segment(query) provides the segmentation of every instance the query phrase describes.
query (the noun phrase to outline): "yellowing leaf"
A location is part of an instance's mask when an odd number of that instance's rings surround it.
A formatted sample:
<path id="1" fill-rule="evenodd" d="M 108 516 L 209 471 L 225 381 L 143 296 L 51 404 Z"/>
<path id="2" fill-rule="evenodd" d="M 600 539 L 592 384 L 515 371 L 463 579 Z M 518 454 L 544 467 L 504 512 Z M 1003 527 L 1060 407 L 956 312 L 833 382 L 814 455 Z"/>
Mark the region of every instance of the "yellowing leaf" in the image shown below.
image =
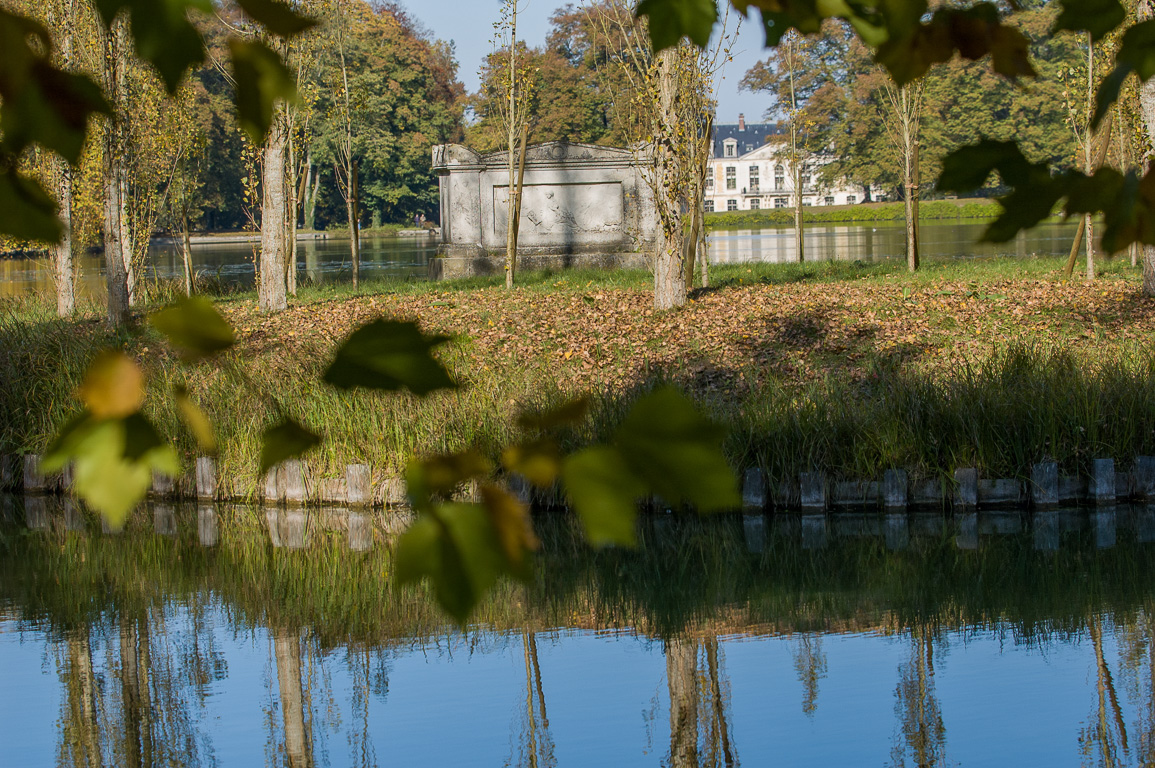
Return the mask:
<path id="1" fill-rule="evenodd" d="M 556 444 L 550 439 L 506 447 L 502 454 L 502 462 L 507 470 L 523 476 L 533 484 L 541 488 L 547 488 L 554 483 L 560 470 L 561 458 Z"/>
<path id="2" fill-rule="evenodd" d="M 217 453 L 217 442 L 211 422 L 203 411 L 189 395 L 184 387 L 179 386 L 174 388 L 174 398 L 180 415 L 182 419 L 193 434 L 201 449 L 210 453 Z"/>
<path id="3" fill-rule="evenodd" d="M 112 419 L 123 418 L 140 410 L 145 398 L 144 377 L 139 367 L 120 351 L 108 350 L 99 354 L 89 367 L 84 381 L 78 391 L 79 396 L 92 416 L 98 419 Z"/>
<path id="4" fill-rule="evenodd" d="M 199 296 L 183 299 L 150 316 L 149 321 L 184 357 L 195 360 L 206 357 L 229 348 L 235 343 L 235 334 L 232 328 L 217 311 L 208 299 Z"/>
<path id="5" fill-rule="evenodd" d="M 538 550 L 540 543 L 534 532 L 528 507 L 503 490 L 493 485 L 482 485 L 481 492 L 484 506 L 489 516 L 508 564 L 510 573 L 526 582 L 533 577 L 527 552 Z"/>

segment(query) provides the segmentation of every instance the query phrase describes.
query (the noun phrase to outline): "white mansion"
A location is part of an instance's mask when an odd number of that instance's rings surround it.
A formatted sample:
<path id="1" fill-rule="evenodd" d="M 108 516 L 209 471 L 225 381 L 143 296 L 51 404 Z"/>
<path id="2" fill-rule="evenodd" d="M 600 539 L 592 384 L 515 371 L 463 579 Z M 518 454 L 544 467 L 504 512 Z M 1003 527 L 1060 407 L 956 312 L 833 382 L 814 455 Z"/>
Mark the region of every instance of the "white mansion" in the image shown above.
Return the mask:
<path id="1" fill-rule="evenodd" d="M 704 199 L 706 211 L 756 210 L 763 208 L 794 208 L 796 194 L 801 194 L 802 206 L 847 205 L 863 202 L 866 198 L 865 187 L 844 182 L 832 187 L 821 187 L 817 170 L 831 159 L 822 155 L 812 156 L 802 168 L 800 191 L 795 189 L 795 176 L 784 151 L 788 138 L 782 125 L 770 123 L 748 125 L 740 114 L 738 123 L 715 125 Z"/>

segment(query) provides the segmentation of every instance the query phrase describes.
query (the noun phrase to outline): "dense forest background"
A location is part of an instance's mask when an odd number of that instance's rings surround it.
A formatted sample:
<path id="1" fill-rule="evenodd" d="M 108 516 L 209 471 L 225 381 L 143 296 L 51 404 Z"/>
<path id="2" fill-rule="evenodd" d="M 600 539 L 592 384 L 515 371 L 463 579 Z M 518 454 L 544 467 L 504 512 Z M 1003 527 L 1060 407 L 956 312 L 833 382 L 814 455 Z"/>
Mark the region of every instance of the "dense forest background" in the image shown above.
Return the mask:
<path id="1" fill-rule="evenodd" d="M 437 181 L 430 168 L 431 147 L 442 142 L 463 142 L 482 152 L 501 148 L 505 130 L 497 103 L 507 97 L 508 50 L 495 50 L 482 65 L 479 93 L 465 93 L 452 45 L 434 38 L 397 3 L 374 0 L 302 0 L 300 9 L 324 22 L 284 50 L 302 96 L 290 111 L 291 155 L 289 166 L 301 228 L 329 229 L 349 226 L 341 168 L 356 168 L 360 226 L 410 221 L 417 212 L 437 221 Z M 260 224 L 260 152 L 236 125 L 226 33 L 245 22 L 226 1 L 202 21 L 210 44 L 209 64 L 193 74 L 173 101 L 151 69 L 136 61 L 125 69 L 129 210 L 137 232 L 175 231 L 185 220 L 194 231 L 256 229 Z M 934 196 L 933 181 L 947 152 L 981 137 L 1016 138 L 1029 158 L 1063 168 L 1081 164 L 1088 98 L 1107 66 L 1089 59 L 1087 38 L 1068 33 L 1048 35 L 1059 10 L 1055 2 L 1035 2 L 1011 18 L 1033 41 L 1032 53 L 1040 78 L 1016 85 L 992 73 L 988 64 L 956 59 L 933 68 L 922 87 L 921 178 L 923 196 Z M 644 140 L 628 65 L 628 47 L 645 44 L 644 36 L 629 34 L 632 17 L 622 20 L 620 3 L 594 0 L 581 5 L 565 5 L 554 14 L 546 44 L 536 48 L 518 44 L 518 68 L 528 84 L 530 142 L 565 140 L 620 146 Z M 902 197 L 899 154 L 885 96 L 886 77 L 852 35 L 833 23 L 824 36 L 805 48 L 798 67 L 801 109 L 794 112 L 810 151 L 834 156 L 824 172 L 889 191 L 892 199 Z M 0 5 L 34 15 L 52 29 L 73 18 L 69 67 L 101 77 L 105 70 L 96 15 L 88 0 L 0 0 Z M 93 141 L 75 171 L 74 240 L 80 246 L 99 245 L 105 145 Z M 766 94 L 767 119 L 786 119 L 780 100 L 783 68 L 772 54 L 744 75 L 743 87 Z M 1121 128 L 1111 154 L 1115 165 L 1126 166 L 1138 153 L 1126 143 L 1138 132 Z M 27 165 L 50 178 L 53 158 L 32 155 Z M 1105 38 L 1089 53 L 1106 62 L 1117 42 Z M 717 115 L 716 123 L 736 122 L 737 115 Z M 1114 119 L 1129 120 L 1126 100 Z M 350 146 L 353 164 L 342 159 L 343 146 Z"/>

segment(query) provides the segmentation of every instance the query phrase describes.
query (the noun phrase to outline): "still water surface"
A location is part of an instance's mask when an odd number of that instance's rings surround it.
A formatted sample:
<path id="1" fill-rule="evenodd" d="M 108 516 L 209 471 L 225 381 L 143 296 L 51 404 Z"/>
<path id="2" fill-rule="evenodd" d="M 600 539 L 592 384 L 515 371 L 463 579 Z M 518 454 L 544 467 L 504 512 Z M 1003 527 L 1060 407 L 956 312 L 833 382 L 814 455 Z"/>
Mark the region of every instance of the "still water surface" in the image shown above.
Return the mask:
<path id="1" fill-rule="evenodd" d="M 1022 258 L 1067 254 L 1075 225 L 1047 222 L 1011 243 L 998 245 L 977 243 L 986 222 L 925 222 L 921 229 L 921 247 L 924 260 L 1001 256 Z M 904 231 L 900 222 L 880 222 L 869 225 L 808 225 L 805 244 L 807 260 L 850 260 L 873 261 L 904 258 Z M 745 230 L 721 230 L 709 234 L 709 250 L 711 263 L 786 263 L 798 260 L 792 231 L 789 227 Z M 434 237 L 364 237 L 361 272 L 365 279 L 385 278 L 425 279 L 427 262 L 436 254 L 437 242 Z M 247 288 L 253 286 L 256 243 L 193 246 L 194 268 L 198 276 L 221 285 Z M 299 243 L 299 279 L 304 283 L 348 282 L 352 279 L 347 240 L 332 239 Z M 0 259 L 0 297 L 25 295 L 35 292 L 51 293 L 53 286 L 49 263 L 41 259 Z M 183 279 L 183 267 L 178 247 L 160 242 L 151 249 L 149 279 Z M 95 298 L 103 295 L 104 288 L 99 256 L 87 256 L 79 258 L 81 293 Z"/>
<path id="2" fill-rule="evenodd" d="M 1155 757 L 1155 582 L 1150 564 L 1155 533 L 1155 506 L 1027 513 L 718 517 L 704 522 L 667 517 L 644 519 L 640 550 L 590 552 L 559 514 L 540 518 L 544 548 L 538 580 L 531 586 L 503 585 L 466 632 L 446 626 L 421 592 L 393 593 L 387 586 L 392 521 L 382 513 L 153 505 L 115 537 L 67 502 L 0 497 L 0 740 L 4 765 L 551 766 L 864 766 L 1149 765 Z"/>

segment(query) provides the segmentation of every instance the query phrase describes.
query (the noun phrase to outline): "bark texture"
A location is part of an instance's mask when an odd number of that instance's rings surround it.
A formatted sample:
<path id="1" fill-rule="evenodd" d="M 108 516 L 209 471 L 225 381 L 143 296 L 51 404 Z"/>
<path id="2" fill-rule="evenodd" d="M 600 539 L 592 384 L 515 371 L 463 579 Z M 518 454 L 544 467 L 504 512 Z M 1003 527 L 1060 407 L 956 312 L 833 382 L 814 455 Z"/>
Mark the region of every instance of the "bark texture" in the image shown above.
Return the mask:
<path id="1" fill-rule="evenodd" d="M 272 312 L 284 310 L 287 306 L 286 264 L 287 260 L 287 231 L 286 227 L 288 198 L 285 185 L 285 172 L 288 144 L 288 134 L 283 113 L 276 118 L 265 143 L 263 155 L 262 184 L 262 222 L 260 264 L 258 286 L 258 303 L 261 311 Z"/>
<path id="2" fill-rule="evenodd" d="M 1147 136 L 1149 146 L 1155 147 L 1155 78 L 1151 78 L 1141 85 L 1139 91 L 1140 110 Z M 1144 244 L 1142 248 L 1143 280 L 1143 295 L 1155 296 L 1155 245 Z M 1155 18 L 1155 3 L 1150 0 L 1141 0 L 1138 5 L 1138 20 L 1143 21 Z M 1150 151 L 1144 159 L 1144 171 L 1150 172 L 1152 157 Z"/>

